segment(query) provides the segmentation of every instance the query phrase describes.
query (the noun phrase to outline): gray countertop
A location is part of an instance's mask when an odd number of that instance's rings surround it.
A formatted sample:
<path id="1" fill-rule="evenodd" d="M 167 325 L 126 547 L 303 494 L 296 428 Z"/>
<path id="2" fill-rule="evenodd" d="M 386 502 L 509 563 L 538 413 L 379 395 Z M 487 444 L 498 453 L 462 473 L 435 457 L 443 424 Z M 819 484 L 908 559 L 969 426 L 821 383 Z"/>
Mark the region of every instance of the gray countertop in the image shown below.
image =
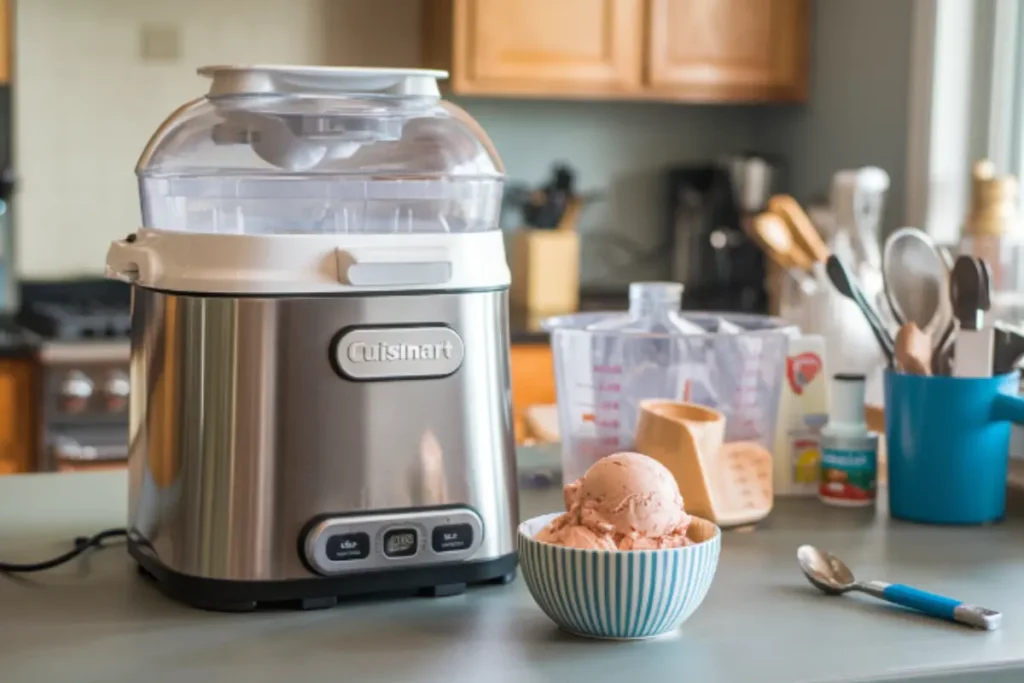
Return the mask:
<path id="1" fill-rule="evenodd" d="M 202 612 L 170 602 L 139 577 L 122 546 L 109 547 L 63 567 L 24 578 L 0 576 L 0 678 L 4 683 L 218 681 L 254 683 L 296 680 L 530 683 L 534 682 L 656 680 L 743 683 L 862 681 L 1016 682 L 1024 678 L 1024 514 L 1015 508 L 1007 523 L 983 528 L 924 527 L 886 521 L 885 513 L 830 509 L 812 500 L 781 500 L 769 520 L 753 531 L 726 532 L 718 573 L 706 601 L 677 634 L 660 640 L 622 643 L 584 640 L 559 632 L 533 603 L 521 578 L 509 586 L 472 589 L 464 596 L 360 601 L 321 611 L 226 614 Z M 0 478 L 0 558 L 6 561 L 43 560 L 68 548 L 71 538 L 124 524 L 126 476 L 116 473 L 31 475 Z M 982 633 L 922 617 L 861 597 L 830 598 L 815 593 L 796 569 L 795 548 L 802 542 L 819 544 L 846 559 L 861 577 L 909 583 L 1005 612 L 1002 630 Z M 530 516 L 559 509 L 560 492 L 550 488 L 523 491 L 522 514 Z"/>

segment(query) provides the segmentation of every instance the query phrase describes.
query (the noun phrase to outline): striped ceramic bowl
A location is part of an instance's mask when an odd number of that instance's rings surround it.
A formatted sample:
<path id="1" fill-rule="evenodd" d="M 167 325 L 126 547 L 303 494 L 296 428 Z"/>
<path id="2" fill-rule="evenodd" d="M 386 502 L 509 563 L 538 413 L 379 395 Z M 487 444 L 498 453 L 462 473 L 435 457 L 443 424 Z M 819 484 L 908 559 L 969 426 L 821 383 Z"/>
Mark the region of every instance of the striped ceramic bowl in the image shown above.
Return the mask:
<path id="1" fill-rule="evenodd" d="M 558 626 L 572 633 L 589 637 L 615 639 L 641 639 L 662 635 L 678 628 L 699 606 L 707 594 L 717 567 L 722 535 L 718 527 L 709 521 L 694 517 L 688 535 L 698 542 L 682 548 L 626 551 L 586 550 L 562 547 L 533 540 L 538 532 L 559 513 L 555 513 L 531 519 L 520 524 L 517 535 L 520 570 L 529 590 L 538 605 Z"/>

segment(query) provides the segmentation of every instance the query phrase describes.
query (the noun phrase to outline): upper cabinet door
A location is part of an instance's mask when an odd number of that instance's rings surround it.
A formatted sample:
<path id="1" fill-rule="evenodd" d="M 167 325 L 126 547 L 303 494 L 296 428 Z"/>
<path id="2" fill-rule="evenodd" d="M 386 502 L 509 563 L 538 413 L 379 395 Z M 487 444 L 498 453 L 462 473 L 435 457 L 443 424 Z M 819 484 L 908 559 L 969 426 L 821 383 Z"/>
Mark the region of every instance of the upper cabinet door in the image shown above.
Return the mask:
<path id="1" fill-rule="evenodd" d="M 12 0 L 0 0 L 0 84 L 8 84 L 11 80 L 14 38 L 13 36 L 14 26 L 12 8 Z"/>
<path id="2" fill-rule="evenodd" d="M 472 94 L 602 96 L 637 91 L 641 86 L 642 64 L 642 0 L 454 0 L 452 83 L 455 92 Z"/>
<path id="3" fill-rule="evenodd" d="M 650 0 L 647 23 L 649 37 L 645 75 L 649 92 L 694 101 L 793 101 L 806 99 L 808 86 L 809 0 Z"/>

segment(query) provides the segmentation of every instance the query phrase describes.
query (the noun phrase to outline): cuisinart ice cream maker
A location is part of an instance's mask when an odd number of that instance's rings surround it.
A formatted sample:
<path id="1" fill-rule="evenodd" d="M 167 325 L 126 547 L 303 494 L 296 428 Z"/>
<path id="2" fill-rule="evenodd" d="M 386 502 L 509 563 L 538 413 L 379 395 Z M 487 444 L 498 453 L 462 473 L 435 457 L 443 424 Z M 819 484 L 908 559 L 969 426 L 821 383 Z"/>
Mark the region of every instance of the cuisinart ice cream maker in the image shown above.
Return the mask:
<path id="1" fill-rule="evenodd" d="M 437 82 L 445 73 L 419 70 L 216 66 L 198 70 L 212 81 L 208 94 L 180 107 L 155 131 L 137 165 L 144 227 L 111 245 L 106 262 L 109 276 L 133 282 L 130 432 L 129 550 L 140 566 L 168 595 L 198 607 L 249 610 L 264 603 L 293 603 L 307 608 L 331 605 L 341 596 L 395 589 L 450 594 L 472 583 L 511 581 L 516 563 L 514 532 L 518 517 L 508 355 L 507 293 L 510 279 L 498 220 L 504 176 L 501 162 L 483 131 L 464 111 L 440 99 Z"/>

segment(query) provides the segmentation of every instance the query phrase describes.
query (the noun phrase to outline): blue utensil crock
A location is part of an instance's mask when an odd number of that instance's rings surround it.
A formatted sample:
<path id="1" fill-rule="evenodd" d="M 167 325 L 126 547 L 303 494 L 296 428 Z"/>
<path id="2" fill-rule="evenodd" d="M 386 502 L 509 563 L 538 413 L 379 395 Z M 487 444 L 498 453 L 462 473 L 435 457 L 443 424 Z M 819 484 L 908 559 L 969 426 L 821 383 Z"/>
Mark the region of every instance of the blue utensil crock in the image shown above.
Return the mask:
<path id="1" fill-rule="evenodd" d="M 1001 520 L 1005 513 L 1010 423 L 1024 424 L 1024 400 L 1018 396 L 1020 379 L 1018 372 L 987 378 L 966 378 L 905 374 L 889 370 L 885 375 L 885 411 L 889 504 L 891 517 L 910 521 L 941 524 L 979 524 Z"/>

